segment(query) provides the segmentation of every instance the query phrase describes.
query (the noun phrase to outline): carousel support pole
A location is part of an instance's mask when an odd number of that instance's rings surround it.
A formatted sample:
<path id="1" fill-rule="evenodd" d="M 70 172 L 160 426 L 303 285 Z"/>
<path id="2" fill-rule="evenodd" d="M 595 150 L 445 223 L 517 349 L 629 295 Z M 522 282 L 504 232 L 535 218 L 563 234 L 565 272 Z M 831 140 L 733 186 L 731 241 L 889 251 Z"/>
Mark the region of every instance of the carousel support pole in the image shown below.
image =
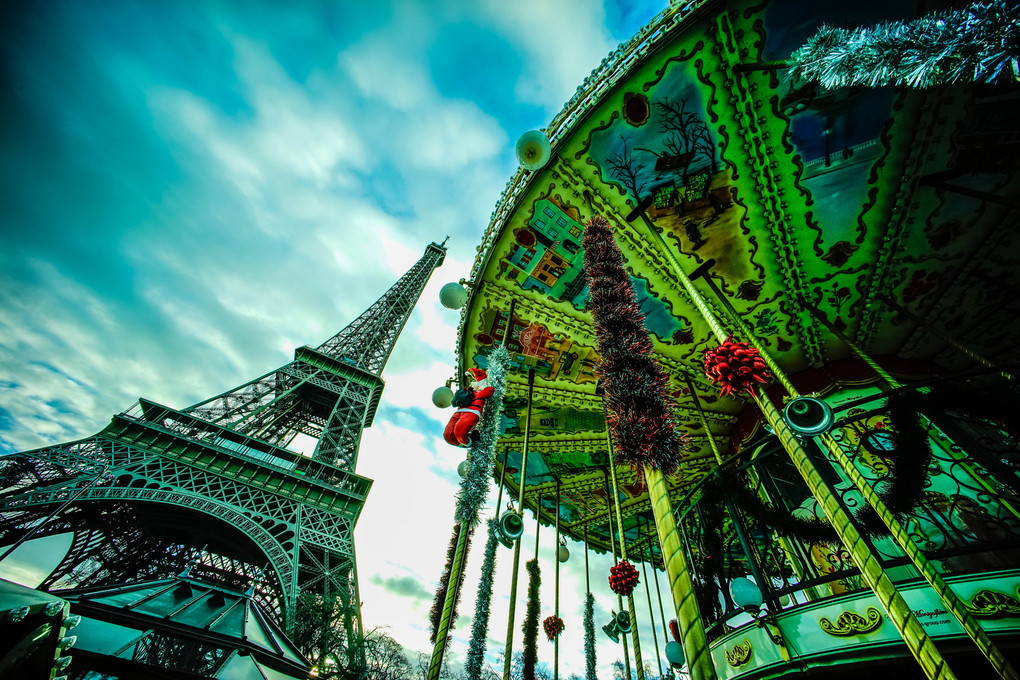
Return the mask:
<path id="1" fill-rule="evenodd" d="M 440 623 L 438 630 L 429 669 L 429 680 L 438 680 L 444 656 L 452 614 L 466 553 L 465 547 L 470 529 L 466 524 L 460 523 L 454 556 L 451 565 Z"/>
<path id="2" fill-rule="evenodd" d="M 555 595 L 554 616 L 559 617 L 560 568 L 559 554 L 560 538 L 560 481 L 557 477 L 556 484 L 556 513 L 555 530 L 556 536 L 554 546 L 555 574 Z M 558 633 L 554 639 L 554 680 L 559 680 L 558 669 L 559 636 Z"/>
<path id="3" fill-rule="evenodd" d="M 620 504 L 614 456 L 614 449 L 611 434 L 608 438 L 609 454 L 609 463 L 612 479 L 612 485 L 621 550 L 620 550 L 622 561 L 628 561 L 626 542 L 622 512 Z M 637 624 L 636 610 L 633 599 L 633 591 L 626 596 L 629 614 L 632 622 L 632 638 L 634 649 L 635 666 L 638 680 L 645 680 L 644 672 L 640 646 L 639 628 Z"/>
<path id="4" fill-rule="evenodd" d="M 711 655 L 703 620 L 696 600 L 694 583 L 688 565 L 685 549 L 680 538 L 666 480 L 661 471 L 650 466 L 645 466 L 644 471 L 656 524 L 657 532 L 674 604 L 674 608 L 681 633 L 681 641 L 693 680 L 715 680 L 717 676 Z"/>
<path id="5" fill-rule="evenodd" d="M 609 525 L 609 533 L 614 564 L 617 559 L 617 554 L 616 543 L 614 535 L 613 504 L 609 497 L 615 493 L 615 487 L 610 487 L 608 472 L 603 468 L 604 480 L 607 491 L 607 505 Z M 626 635 L 622 635 L 621 640 L 623 651 L 624 661 L 628 680 L 632 677 L 630 668 L 629 653 Z M 623 600 L 621 595 L 617 594 L 619 611 L 623 611 Z M 610 440 L 609 445 L 611 451 L 612 445 Z M 611 436 L 607 434 L 607 441 Z"/>
<path id="6" fill-rule="evenodd" d="M 904 316 L 934 337 L 938 338 L 964 355 L 978 363 L 989 368 L 996 368 L 995 363 L 967 347 L 931 324 L 921 317 L 915 314 L 899 304 L 889 296 L 879 293 L 876 297 L 896 312 Z M 1011 380 L 1015 377 L 1008 373 L 1002 373 L 1003 377 Z"/>
<path id="7" fill-rule="evenodd" d="M 658 640 L 658 635 L 654 619 L 654 615 L 650 593 L 650 586 L 647 577 L 647 572 L 644 559 L 642 559 L 642 576 L 645 582 L 646 593 L 648 604 L 648 609 L 653 632 L 653 641 L 655 645 L 657 664 L 660 679 L 662 676 L 661 655 Z M 651 550 L 649 545 L 649 561 L 651 558 Z"/>
<path id="8" fill-rule="evenodd" d="M 521 541 L 519 538 L 515 543 L 506 639 L 504 665 L 503 680 L 510 680 L 516 597 L 520 562 Z M 535 369 L 531 368 L 528 374 L 528 404 L 526 414 L 526 418 L 519 489 L 518 509 L 523 515 L 523 506 L 530 435 Z M 507 336 L 509 336 L 509 329 L 512 324 L 512 313 L 508 323 Z"/>
<path id="9" fill-rule="evenodd" d="M 539 546 L 540 524 L 540 512 L 541 494 L 536 496 L 534 512 L 535 512 L 536 528 L 534 558 L 537 562 L 539 555 Z"/>
<path id="10" fill-rule="evenodd" d="M 461 577 L 467 557 L 466 545 L 470 527 L 462 524 L 458 536 L 454 558 L 444 600 L 443 610 L 430 664 L 428 676 L 428 680 L 437 680 L 440 676 L 451 619 L 453 607 L 458 597 Z M 502 344 L 506 345 L 512 327 L 513 315 L 517 299 L 512 299 L 510 304 L 508 321 Z M 514 578 L 516 583 L 517 558 L 515 559 Z M 531 394 L 529 388 L 529 421 L 531 407 L 530 400 Z M 497 519 L 499 512 L 499 501 L 497 501 L 496 512 Z M 533 383 L 533 375 L 529 375 L 529 385 Z M 511 613 L 513 605 L 513 599 L 511 599 Z M 523 489 L 523 473 L 522 475 L 522 491 Z M 500 495 L 503 489 L 500 485 Z M 506 466 L 504 460 L 504 472 Z"/>
<path id="11" fill-rule="evenodd" d="M 658 566 L 655 562 L 651 562 L 654 556 L 649 546 L 650 556 L 650 560 L 652 568 L 654 581 L 657 594 L 658 603 L 660 611 L 660 618 L 663 631 L 663 638 L 665 642 L 669 642 L 667 621 L 666 621 L 660 588 L 657 575 L 658 570 Z"/>
<path id="12" fill-rule="evenodd" d="M 948 611 L 956 618 L 972 640 L 1002 678 L 1017 680 L 1020 676 L 969 611 L 967 605 L 944 580 L 928 559 L 912 540 L 905 528 L 893 515 L 879 496 L 847 457 L 838 443 L 828 434 L 823 434 L 822 440 L 848 476 L 886 525 L 900 547 L 939 596 Z M 883 369 L 860 347 L 828 322 L 817 308 L 801 298 L 801 305 L 839 339 L 860 359 L 869 365 L 890 390 L 902 386 Z M 980 481 L 980 476 L 971 473 L 976 480 Z"/>
<path id="13" fill-rule="evenodd" d="M 718 465 L 722 465 L 723 461 L 723 457 L 709 427 L 708 421 L 694 387 L 693 383 L 689 377 L 685 376 L 685 380 L 688 386 L 690 396 L 694 403 L 696 411 L 698 415 L 712 451 Z"/>
<path id="14" fill-rule="evenodd" d="M 772 401 L 756 390 L 752 396 L 839 537 L 864 578 L 904 640 L 911 653 L 931 680 L 947 680 L 955 676 L 914 614 L 881 566 L 879 561 L 853 524 L 847 512 L 823 479 L 809 456 Z M 717 320 L 673 253 L 644 213 L 645 206 L 639 206 L 628 218 L 628 222 L 640 214 L 645 223 L 649 234 L 666 257 L 679 281 L 721 344 L 729 337 Z M 761 352 L 762 358 L 774 375 L 793 397 L 797 393 L 792 384 L 767 352 Z M 720 296 L 724 306 L 735 317 L 738 328 L 747 326 L 724 297 Z M 758 347 L 757 339 L 748 332 L 747 339 Z M 715 284 L 706 276 L 711 288 Z"/>
<path id="15" fill-rule="evenodd" d="M 519 538 L 515 543 L 511 584 L 511 592 L 508 613 L 508 622 L 505 648 L 503 680 L 510 680 L 511 676 L 511 667 L 512 641 L 514 630 L 514 622 L 516 598 L 519 572 L 521 545 L 521 541 Z"/>
<path id="16" fill-rule="evenodd" d="M 867 364 L 880 379 L 886 389 L 894 389 L 902 385 L 896 380 L 858 345 L 833 325 L 817 307 L 798 295 L 797 300 L 802 308 L 806 310 L 849 349 L 862 361 Z"/>

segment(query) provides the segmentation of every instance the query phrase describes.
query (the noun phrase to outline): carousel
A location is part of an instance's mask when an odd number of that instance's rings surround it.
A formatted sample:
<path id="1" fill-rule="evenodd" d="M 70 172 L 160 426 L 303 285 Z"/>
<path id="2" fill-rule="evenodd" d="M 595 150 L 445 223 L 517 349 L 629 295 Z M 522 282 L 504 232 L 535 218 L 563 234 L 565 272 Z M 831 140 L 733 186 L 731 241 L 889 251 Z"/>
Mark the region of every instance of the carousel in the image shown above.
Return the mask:
<path id="1" fill-rule="evenodd" d="M 463 588 L 479 588 L 467 672 L 477 678 L 486 646 L 491 578 L 464 578 L 470 532 L 486 533 L 485 565 L 512 558 L 510 633 L 524 621 L 537 633 L 537 613 L 512 611 L 528 589 L 521 567 L 523 522 L 530 516 L 588 550 L 613 554 L 611 574 L 591 574 L 585 620 L 587 677 L 594 679 L 592 589 L 616 599 L 615 617 L 599 631 L 619 640 L 642 680 L 641 655 L 655 653 L 691 678 L 771 678 L 797 675 L 1016 678 L 1020 640 L 1020 397 L 1017 393 L 1020 105 L 1016 59 L 1020 10 L 1005 4 L 749 1 L 674 3 L 605 59 L 546 128 L 523 134 L 516 147 L 521 166 L 500 196 L 470 272 L 443 289 L 443 304 L 461 312 L 456 367 L 432 400 L 451 411 L 446 441 L 466 448 L 449 557 L 433 614 L 436 639 L 430 678 L 439 677 L 453 609 Z M 635 584 L 669 584 L 654 653 L 636 636 Z M 564 626 L 558 611 L 542 623 L 554 641 Z M 496 506 L 485 503 L 496 483 Z"/>

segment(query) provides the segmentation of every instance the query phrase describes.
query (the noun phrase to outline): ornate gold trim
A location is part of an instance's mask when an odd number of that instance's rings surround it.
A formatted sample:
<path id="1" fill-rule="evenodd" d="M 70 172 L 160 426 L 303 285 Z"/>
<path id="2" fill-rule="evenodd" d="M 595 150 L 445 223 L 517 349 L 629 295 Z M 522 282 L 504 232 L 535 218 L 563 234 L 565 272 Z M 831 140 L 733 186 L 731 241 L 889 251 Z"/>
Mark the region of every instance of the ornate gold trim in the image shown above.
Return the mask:
<path id="1" fill-rule="evenodd" d="M 749 640 L 745 639 L 742 644 L 738 644 L 730 650 L 724 650 L 725 655 L 728 665 L 735 668 L 745 664 L 749 661 L 752 655 L 752 646 Z"/>
<path id="2" fill-rule="evenodd" d="M 975 594 L 971 600 L 968 608 L 974 616 L 984 618 L 1007 618 L 1020 617 L 1020 601 L 1011 596 L 986 589 Z"/>
<path id="3" fill-rule="evenodd" d="M 875 630 L 881 625 L 883 618 L 881 612 L 873 606 L 869 606 L 866 610 L 866 617 L 852 611 L 843 611 L 833 624 L 828 618 L 822 617 L 819 621 L 820 628 L 827 634 L 838 637 L 849 637 L 869 633 Z"/>

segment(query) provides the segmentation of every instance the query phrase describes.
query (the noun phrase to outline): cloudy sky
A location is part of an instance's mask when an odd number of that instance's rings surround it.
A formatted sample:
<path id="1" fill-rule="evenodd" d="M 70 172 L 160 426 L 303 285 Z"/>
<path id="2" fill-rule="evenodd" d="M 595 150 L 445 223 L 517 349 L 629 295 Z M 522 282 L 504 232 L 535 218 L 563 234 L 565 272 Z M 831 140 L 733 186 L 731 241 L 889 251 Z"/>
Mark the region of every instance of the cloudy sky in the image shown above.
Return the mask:
<path id="1" fill-rule="evenodd" d="M 357 472 L 376 480 L 356 532 L 365 626 L 385 626 L 407 649 L 428 651 L 427 615 L 448 544 L 461 453 L 440 440 L 447 413 L 431 407 L 430 391 L 452 374 L 457 316 L 436 302 L 441 284 L 466 276 L 497 197 L 516 166 L 512 145 L 521 131 L 545 126 L 602 58 L 663 8 L 663 0 L 577 0 L 338 2 L 24 2 L 0 15 L 0 360 L 0 452 L 18 451 L 91 435 L 141 396 L 182 408 L 289 362 L 297 345 L 321 343 L 366 308 L 421 256 L 427 242 L 450 236 L 448 261 L 434 276 L 388 364 L 382 408 L 363 440 Z M 573 556 L 562 573 L 561 675 L 584 672 L 581 609 L 585 567 L 580 546 L 571 544 Z M 501 550 L 490 633 L 492 656 L 505 638 L 510 552 Z M 605 584 L 609 559 L 592 556 L 599 626 L 615 603 Z M 552 532 L 543 530 L 543 618 L 552 612 Z M 460 612 L 471 615 L 484 537 L 478 534 Z M 620 649 L 599 633 L 598 654 L 604 677 Z M 463 615 L 450 648 L 462 661 L 471 627 Z M 539 659 L 552 662 L 552 647 L 543 642 Z M 654 656 L 649 632 L 643 638 L 646 659 Z M 523 586 L 516 619 L 524 615 Z"/>

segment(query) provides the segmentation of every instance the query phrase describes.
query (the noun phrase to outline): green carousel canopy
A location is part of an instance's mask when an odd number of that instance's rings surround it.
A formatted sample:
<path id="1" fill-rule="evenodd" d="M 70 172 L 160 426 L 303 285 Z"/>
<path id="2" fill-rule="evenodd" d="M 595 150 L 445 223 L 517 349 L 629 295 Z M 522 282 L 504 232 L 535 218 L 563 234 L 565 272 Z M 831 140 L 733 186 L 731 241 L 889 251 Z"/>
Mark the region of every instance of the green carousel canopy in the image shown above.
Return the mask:
<path id="1" fill-rule="evenodd" d="M 832 89 L 791 76 L 785 61 L 825 23 L 850 27 L 916 19 L 901 4 L 866 0 L 839 6 L 798 0 L 674 3 L 599 66 L 545 131 L 552 145 L 551 157 L 539 170 L 518 170 L 494 210 L 467 283 L 458 347 L 459 373 L 482 366 L 507 333 L 511 364 L 494 474 L 518 496 L 531 369 L 535 374 L 524 503 L 553 524 L 559 488 L 561 531 L 598 549 L 609 549 L 608 435 L 602 400 L 596 393 L 600 361 L 590 314 L 582 242 L 586 221 L 597 215 L 608 219 L 623 255 L 658 361 L 669 376 L 679 429 L 690 436 L 690 448 L 679 471 L 666 478 L 674 503 L 718 463 L 710 439 L 723 457 L 737 453 L 763 433 L 760 412 L 746 394 L 725 395 L 705 376 L 704 354 L 720 344 L 669 264 L 674 257 L 722 324 L 745 340 L 725 306 L 731 306 L 802 393 L 824 393 L 876 379 L 835 334 L 846 334 L 894 375 L 922 378 L 1014 359 L 1017 340 L 1014 276 L 1020 262 L 1017 231 L 1020 94 L 1015 86 L 843 87 Z M 646 559 L 660 557 L 644 476 L 618 465 L 618 489 L 630 552 Z"/>

